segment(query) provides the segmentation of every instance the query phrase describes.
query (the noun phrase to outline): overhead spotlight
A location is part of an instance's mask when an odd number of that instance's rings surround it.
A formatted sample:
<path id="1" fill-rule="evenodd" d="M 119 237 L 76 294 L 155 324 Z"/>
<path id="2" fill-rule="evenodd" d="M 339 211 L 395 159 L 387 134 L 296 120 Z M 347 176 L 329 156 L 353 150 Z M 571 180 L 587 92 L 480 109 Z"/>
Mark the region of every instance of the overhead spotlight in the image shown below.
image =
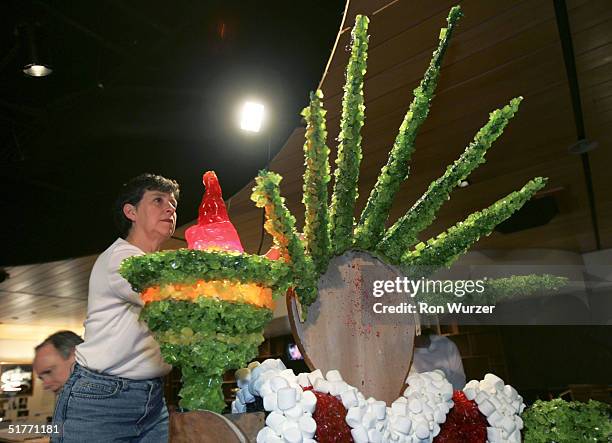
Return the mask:
<path id="1" fill-rule="evenodd" d="M 18 27 L 18 33 L 21 41 L 23 58 L 24 58 L 22 71 L 27 75 L 34 77 L 44 77 L 50 75 L 53 71 L 50 64 L 43 44 L 42 33 L 39 26 L 30 24 L 24 24 Z"/>
<path id="2" fill-rule="evenodd" d="M 465 179 L 466 180 L 460 180 L 458 183 L 458 187 L 461 188 L 465 188 L 469 186 L 471 184 L 469 180 Z"/>
<path id="3" fill-rule="evenodd" d="M 258 103 L 250 102 L 246 102 L 243 106 L 241 114 L 241 118 L 240 125 L 241 129 L 251 132 L 259 132 L 261 128 L 262 123 L 264 114 L 264 105 Z"/>

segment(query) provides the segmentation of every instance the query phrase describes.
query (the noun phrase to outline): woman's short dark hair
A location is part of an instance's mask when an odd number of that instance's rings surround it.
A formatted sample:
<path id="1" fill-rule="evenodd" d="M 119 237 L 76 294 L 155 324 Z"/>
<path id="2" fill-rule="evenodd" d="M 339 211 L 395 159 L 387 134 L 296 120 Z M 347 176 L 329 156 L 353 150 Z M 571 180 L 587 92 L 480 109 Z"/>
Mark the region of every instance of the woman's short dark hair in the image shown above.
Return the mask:
<path id="1" fill-rule="evenodd" d="M 157 191 L 172 194 L 178 202 L 180 192 L 178 183 L 172 179 L 168 179 L 162 176 L 146 173 L 138 176 L 132 179 L 123 185 L 120 193 L 115 203 L 113 211 L 115 224 L 121 237 L 126 239 L 133 223 L 124 215 L 123 208 L 125 204 L 129 204 L 137 206 L 146 191 Z"/>

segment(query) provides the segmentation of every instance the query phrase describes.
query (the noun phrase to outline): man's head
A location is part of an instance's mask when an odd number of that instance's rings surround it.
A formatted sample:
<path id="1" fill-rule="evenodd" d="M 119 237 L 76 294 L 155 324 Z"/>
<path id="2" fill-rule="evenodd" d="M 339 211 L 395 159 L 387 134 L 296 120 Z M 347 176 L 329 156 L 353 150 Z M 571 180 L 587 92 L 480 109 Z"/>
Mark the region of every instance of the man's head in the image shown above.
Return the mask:
<path id="1" fill-rule="evenodd" d="M 80 336 L 71 331 L 58 331 L 47 338 L 35 348 L 35 357 L 33 365 L 34 370 L 43 383 L 43 388 L 57 393 L 68 379 L 70 375 L 72 366 L 75 360 L 75 347 L 83 341 Z"/>
<path id="2" fill-rule="evenodd" d="M 148 174 L 141 174 L 123 185 L 120 194 L 115 202 L 114 211 L 115 224 L 122 238 L 127 238 L 133 225 L 138 219 L 138 210 L 144 196 L 148 197 L 147 202 L 152 209 L 154 203 L 154 199 L 158 197 L 157 193 L 170 201 L 162 203 L 167 205 L 168 219 L 172 233 L 176 222 L 176 217 L 174 212 L 176 208 L 176 202 L 179 198 L 179 186 L 177 182 L 158 175 Z M 171 204 L 174 203 L 174 209 L 170 209 Z"/>

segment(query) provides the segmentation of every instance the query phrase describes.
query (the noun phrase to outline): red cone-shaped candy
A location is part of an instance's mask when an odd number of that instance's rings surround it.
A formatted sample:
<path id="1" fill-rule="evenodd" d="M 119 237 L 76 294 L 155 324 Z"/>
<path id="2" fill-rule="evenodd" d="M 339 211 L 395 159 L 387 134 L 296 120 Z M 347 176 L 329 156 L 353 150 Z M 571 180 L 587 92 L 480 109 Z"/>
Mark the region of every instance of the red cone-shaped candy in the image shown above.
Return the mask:
<path id="1" fill-rule="evenodd" d="M 186 230 L 185 235 L 190 249 L 204 249 L 234 251 L 244 252 L 243 248 L 236 230 L 229 219 L 225 205 L 222 196 L 222 192 L 218 180 L 214 171 L 207 171 L 203 177 L 203 182 L 206 190 L 199 208 L 198 224 L 191 227 Z"/>

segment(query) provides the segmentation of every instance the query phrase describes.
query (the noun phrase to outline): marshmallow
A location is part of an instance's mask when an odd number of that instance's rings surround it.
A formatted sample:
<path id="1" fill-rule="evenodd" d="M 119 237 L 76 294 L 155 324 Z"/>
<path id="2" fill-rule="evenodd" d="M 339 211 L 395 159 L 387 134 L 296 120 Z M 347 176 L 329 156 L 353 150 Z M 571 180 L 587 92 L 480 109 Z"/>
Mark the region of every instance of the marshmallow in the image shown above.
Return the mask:
<path id="1" fill-rule="evenodd" d="M 409 402 L 409 407 L 410 411 L 414 414 L 416 414 L 420 413 L 423 409 L 421 401 L 417 399 L 414 399 Z"/>
<path id="2" fill-rule="evenodd" d="M 278 408 L 284 411 L 294 407 L 296 404 L 296 397 L 295 390 L 289 387 L 285 387 L 278 390 L 276 394 L 277 396 Z M 264 397 L 264 399 L 268 397 Z"/>
<path id="3" fill-rule="evenodd" d="M 287 419 L 283 414 L 277 411 L 272 411 L 268 416 L 265 421 L 266 425 L 274 431 L 275 433 L 280 434 L 282 431 L 282 426 Z"/>
<path id="4" fill-rule="evenodd" d="M 467 399 L 470 400 L 470 401 L 475 399 L 476 397 L 476 389 L 469 387 L 470 388 L 466 387 L 463 390 L 464 393 Z"/>
<path id="5" fill-rule="evenodd" d="M 348 385 L 346 382 L 342 381 L 329 381 L 329 393 L 334 396 L 340 395 L 340 394 L 348 389 Z"/>
<path id="6" fill-rule="evenodd" d="M 491 427 L 487 427 L 487 440 L 491 443 L 502 443 L 503 439 L 501 430 L 497 428 Z"/>
<path id="7" fill-rule="evenodd" d="M 502 415 L 497 411 L 493 411 L 490 415 L 487 416 L 488 423 L 495 427 L 499 427 L 500 426 L 503 419 Z"/>
<path id="8" fill-rule="evenodd" d="M 368 443 L 369 440 L 367 431 L 362 427 L 361 426 L 351 430 L 351 434 L 355 443 Z"/>
<path id="9" fill-rule="evenodd" d="M 324 378 L 322 373 L 321 370 L 317 369 L 317 370 L 310 372 L 312 373 L 307 374 L 307 376 L 309 380 L 311 385 L 314 386 L 315 384 L 315 380 L 318 379 L 322 379 Z"/>
<path id="10" fill-rule="evenodd" d="M 331 370 L 326 373 L 326 379 L 331 382 L 339 381 L 343 381 L 343 380 L 339 371 L 337 370 Z"/>
<path id="11" fill-rule="evenodd" d="M 408 435 L 410 432 L 412 426 L 412 422 L 408 417 L 404 416 L 398 416 L 393 425 L 393 429 L 406 435 Z"/>
<path id="12" fill-rule="evenodd" d="M 269 438 L 273 435 L 277 437 L 275 432 L 270 428 L 268 427 L 263 427 L 258 433 L 256 439 L 257 443 L 267 443 Z"/>
<path id="13" fill-rule="evenodd" d="M 286 417 L 290 418 L 294 420 L 298 420 L 303 414 L 303 409 L 301 405 L 300 404 L 296 404 L 296 405 L 289 409 L 283 411 Z"/>
<path id="14" fill-rule="evenodd" d="M 438 424 L 434 422 L 431 431 L 433 437 L 435 437 L 440 433 L 441 429 L 439 425 Z"/>
<path id="15" fill-rule="evenodd" d="M 386 416 L 386 406 L 385 402 L 381 401 L 375 401 L 372 405 L 372 410 L 378 420 L 383 420 Z"/>
<path id="16" fill-rule="evenodd" d="M 383 436 L 381 432 L 375 429 L 371 429 L 369 430 L 368 431 L 368 438 L 369 442 L 374 443 L 382 443 Z"/>
<path id="17" fill-rule="evenodd" d="M 270 381 L 270 386 L 273 392 L 277 392 L 279 389 L 288 387 L 289 386 L 288 381 L 284 378 L 280 376 L 274 376 Z"/>
<path id="18" fill-rule="evenodd" d="M 506 417 L 502 419 L 500 424 L 499 425 L 508 435 L 512 433 L 516 428 L 516 424 L 514 420 L 510 417 Z"/>
<path id="19" fill-rule="evenodd" d="M 488 400 L 485 400 L 479 404 L 478 407 L 481 413 L 487 417 L 491 414 L 492 414 L 495 409 L 494 405 Z"/>
<path id="20" fill-rule="evenodd" d="M 302 434 L 300 430 L 295 428 L 291 428 L 293 429 L 289 429 L 283 433 L 283 435 L 285 442 L 290 443 L 302 443 L 303 439 L 303 438 Z"/>
<path id="21" fill-rule="evenodd" d="M 428 425 L 422 421 L 417 424 L 416 424 L 414 432 L 416 436 L 420 439 L 425 439 L 429 437 L 430 434 Z"/>
<path id="22" fill-rule="evenodd" d="M 376 417 L 373 412 L 369 411 L 363 415 L 363 416 L 361 421 L 362 425 L 365 429 L 373 429 L 377 420 Z"/>
<path id="23" fill-rule="evenodd" d="M 392 403 L 391 409 L 393 413 L 393 414 L 407 416 L 408 414 L 408 406 L 405 402 L 401 402 L 396 400 L 396 401 Z"/>
<path id="24" fill-rule="evenodd" d="M 281 432 L 283 435 L 287 432 L 292 429 L 297 429 L 299 432 L 299 426 L 296 422 L 291 420 L 286 420 L 281 426 Z"/>
<path id="25" fill-rule="evenodd" d="M 314 434 L 316 433 L 317 425 L 315 421 L 312 417 L 304 415 L 299 419 L 298 424 L 299 428 L 303 435 L 307 438 L 313 438 Z"/>
<path id="26" fill-rule="evenodd" d="M 345 419 L 347 423 L 351 428 L 355 428 L 361 425 L 361 420 L 365 412 L 359 407 L 355 406 L 356 407 L 351 407 L 348 411 Z"/>
<path id="27" fill-rule="evenodd" d="M 354 406 L 358 406 L 358 400 L 355 389 L 349 389 L 340 394 L 340 397 L 343 405 L 347 410 Z"/>
<path id="28" fill-rule="evenodd" d="M 316 407 L 317 399 L 315 394 L 311 391 L 304 391 L 302 395 L 302 399 L 300 403 L 302 407 L 304 412 L 311 413 L 313 413 Z"/>
<path id="29" fill-rule="evenodd" d="M 445 423 L 446 419 L 446 414 L 439 410 L 439 409 L 434 412 L 433 417 L 436 423 Z"/>
<path id="30" fill-rule="evenodd" d="M 300 373 L 297 377 L 297 381 L 300 386 L 305 387 L 309 387 L 312 385 L 311 384 L 308 378 L 308 375 L 304 373 Z"/>
<path id="31" fill-rule="evenodd" d="M 263 397 L 263 405 L 265 410 L 268 411 L 273 411 L 278 408 L 277 399 L 277 395 L 273 393 L 272 393 Z"/>
<path id="32" fill-rule="evenodd" d="M 474 400 L 478 404 L 476 405 L 480 405 L 483 401 L 487 400 L 489 396 L 483 391 L 478 391 Z"/>
<path id="33" fill-rule="evenodd" d="M 257 361 L 252 361 L 247 365 L 247 369 L 251 370 L 258 366 L 260 366 L 260 363 Z"/>
<path id="34" fill-rule="evenodd" d="M 313 385 L 314 389 L 318 392 L 325 393 L 329 393 L 330 391 L 330 382 L 321 378 L 317 378 L 314 382 Z"/>

